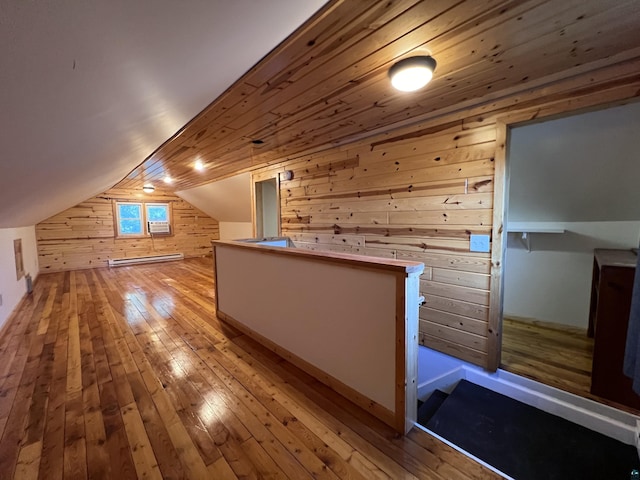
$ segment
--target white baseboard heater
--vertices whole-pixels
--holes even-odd
[[[152,263],[169,261],[180,260],[184,259],[184,253],[176,253],[175,254],[155,255],[149,256],[128,258],[118,259],[109,259],[108,262],[109,267],[123,266],[147,263]]]

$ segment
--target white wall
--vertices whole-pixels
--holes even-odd
[[[504,315],[508,317],[517,317],[567,325],[583,328],[587,328],[589,311],[593,255],[594,248],[612,248],[621,249],[637,247],[640,240],[640,221],[630,222],[563,222],[545,223],[545,226],[566,230],[565,234],[531,234],[531,251],[527,252],[517,233],[509,234],[508,243],[504,292]]]
[[[505,265],[504,310],[505,315],[587,328],[593,255],[594,248],[638,248],[640,233],[640,151],[636,140],[640,127],[640,103],[623,106],[515,128],[510,133],[508,163],[510,181],[507,224],[514,222],[565,229],[565,234],[530,234],[532,252],[527,252],[515,232],[509,234]]]
[[[253,237],[253,227],[251,222],[219,222],[219,230],[220,240],[233,240],[251,238]]]
[[[263,217],[262,221],[264,237],[273,237],[278,236],[279,227],[278,222],[278,209],[279,207],[277,197],[277,182],[275,178],[261,182],[262,192],[262,209]]]
[[[364,263],[360,269],[349,264],[324,262],[313,256],[304,256],[274,254],[264,250],[248,249],[217,245],[216,252],[217,301],[219,311],[230,316],[247,327],[393,412],[395,408],[395,387],[396,271],[375,269]],[[313,277],[313,282],[305,281]]]
[[[177,195],[220,222],[251,222],[251,177],[249,173],[245,173],[186,190],[176,191]]]
[[[559,119],[512,129],[509,141],[508,167],[510,176],[509,207],[508,215],[509,221],[566,221],[571,222],[640,220],[640,189],[637,184],[640,177],[640,148],[637,140],[640,129],[640,102],[619,107]]]
[[[2,295],[2,304],[0,308],[0,328],[3,326],[17,305],[26,293],[26,285],[24,277],[16,281],[14,246],[14,239],[22,239],[23,260],[25,272],[31,274],[34,281],[39,273],[35,226],[24,227],[0,229],[0,295]]]

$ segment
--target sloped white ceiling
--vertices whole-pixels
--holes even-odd
[[[235,176],[190,189],[176,192],[176,194],[205,213],[221,222],[251,222],[251,178],[250,173],[244,173]]]
[[[0,4],[0,228],[32,225],[111,187],[142,161],[322,6],[326,0],[158,0],[70,2],[8,0]]]

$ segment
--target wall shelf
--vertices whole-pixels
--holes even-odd
[[[507,233],[521,233],[520,240],[527,250],[527,252],[531,252],[531,234],[535,233],[538,234],[562,234],[566,232],[565,229],[552,226],[552,225],[541,223],[512,222],[507,225]]]

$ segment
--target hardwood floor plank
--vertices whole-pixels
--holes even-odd
[[[160,468],[163,478],[183,478],[185,474],[179,459],[175,448],[169,437],[167,430],[158,413],[151,397],[140,374],[138,373],[133,373],[128,375],[128,379],[131,386],[138,409]]]
[[[42,454],[40,464],[40,478],[61,479],[63,475],[63,467],[65,436],[64,430],[66,407],[66,386],[68,317],[63,306],[64,289],[60,288],[58,300],[54,309],[58,326],[58,331],[55,337],[54,352],[52,371],[52,381],[49,391],[43,440]],[[47,332],[47,338],[51,338]],[[51,332],[52,322],[49,329]]]
[[[510,372],[525,376],[549,385],[564,389],[584,396],[589,393],[591,381],[591,371],[593,351],[593,339],[588,338],[585,331],[574,328],[563,328],[537,322],[528,322],[505,318],[503,322],[503,355],[501,367]]]
[[[132,456],[134,461],[135,468],[139,478],[162,479],[162,475],[155,455],[136,404],[134,402],[121,408],[121,413]]]
[[[41,354],[43,360],[40,365],[40,371],[36,377],[34,391],[31,398],[31,402],[28,415],[29,421],[24,439],[23,440],[23,445],[28,445],[42,440],[44,429],[45,416],[53,370],[54,344],[45,344]]]
[[[204,258],[162,264],[41,274],[32,295],[23,301],[0,336],[0,478],[5,479],[130,479],[143,478],[204,479],[347,479],[354,480],[416,478],[464,480],[496,478],[495,474],[423,432],[415,430],[405,437],[398,437],[390,428],[215,317],[212,260]]]
[[[503,340],[501,368],[515,374],[527,377],[544,384],[626,411],[635,415],[640,415],[640,411],[590,393],[593,350],[593,339],[588,337],[585,329],[528,320],[505,318],[503,324]]]
[[[57,284],[53,283],[50,288],[46,303],[43,309],[42,315],[38,324],[37,332],[38,336],[47,332],[52,313],[57,291]]]
[[[74,392],[70,394],[67,389],[64,434],[65,434],[64,451],[64,473],[63,478],[68,479],[88,479],[87,469],[86,442],[84,424],[83,405],[81,392]]]
[[[2,394],[8,393],[3,409],[9,416],[0,443],[0,472],[7,472],[10,477],[15,469],[20,449],[20,444],[28,424],[28,414],[35,385],[35,381],[44,345],[44,336],[36,336],[27,329],[25,333],[25,343],[28,347],[28,355],[21,354],[15,357],[17,369],[11,373],[12,377],[9,383],[18,382],[16,386],[6,390],[8,384],[5,384]]]
[[[112,474],[108,451],[103,448],[107,440],[104,420],[100,406],[100,394],[97,382],[94,382],[84,390],[83,395],[87,458],[88,476],[91,480],[96,479],[107,479],[112,478]]]
[[[39,467],[42,449],[42,441],[39,441],[23,447],[22,446],[18,459],[15,472],[15,477],[23,480],[38,479]]]
[[[136,472],[133,460],[129,446],[119,405],[117,400],[117,396],[113,382],[105,382],[99,385],[102,412],[106,436],[106,448],[110,461],[110,467],[114,478],[123,479],[136,479]]]
[[[212,464],[208,466],[209,478],[216,478],[232,480],[237,480],[238,478],[224,457],[222,457]],[[273,477],[265,476],[265,478],[276,478],[278,477]],[[192,478],[198,478],[197,476]]]

